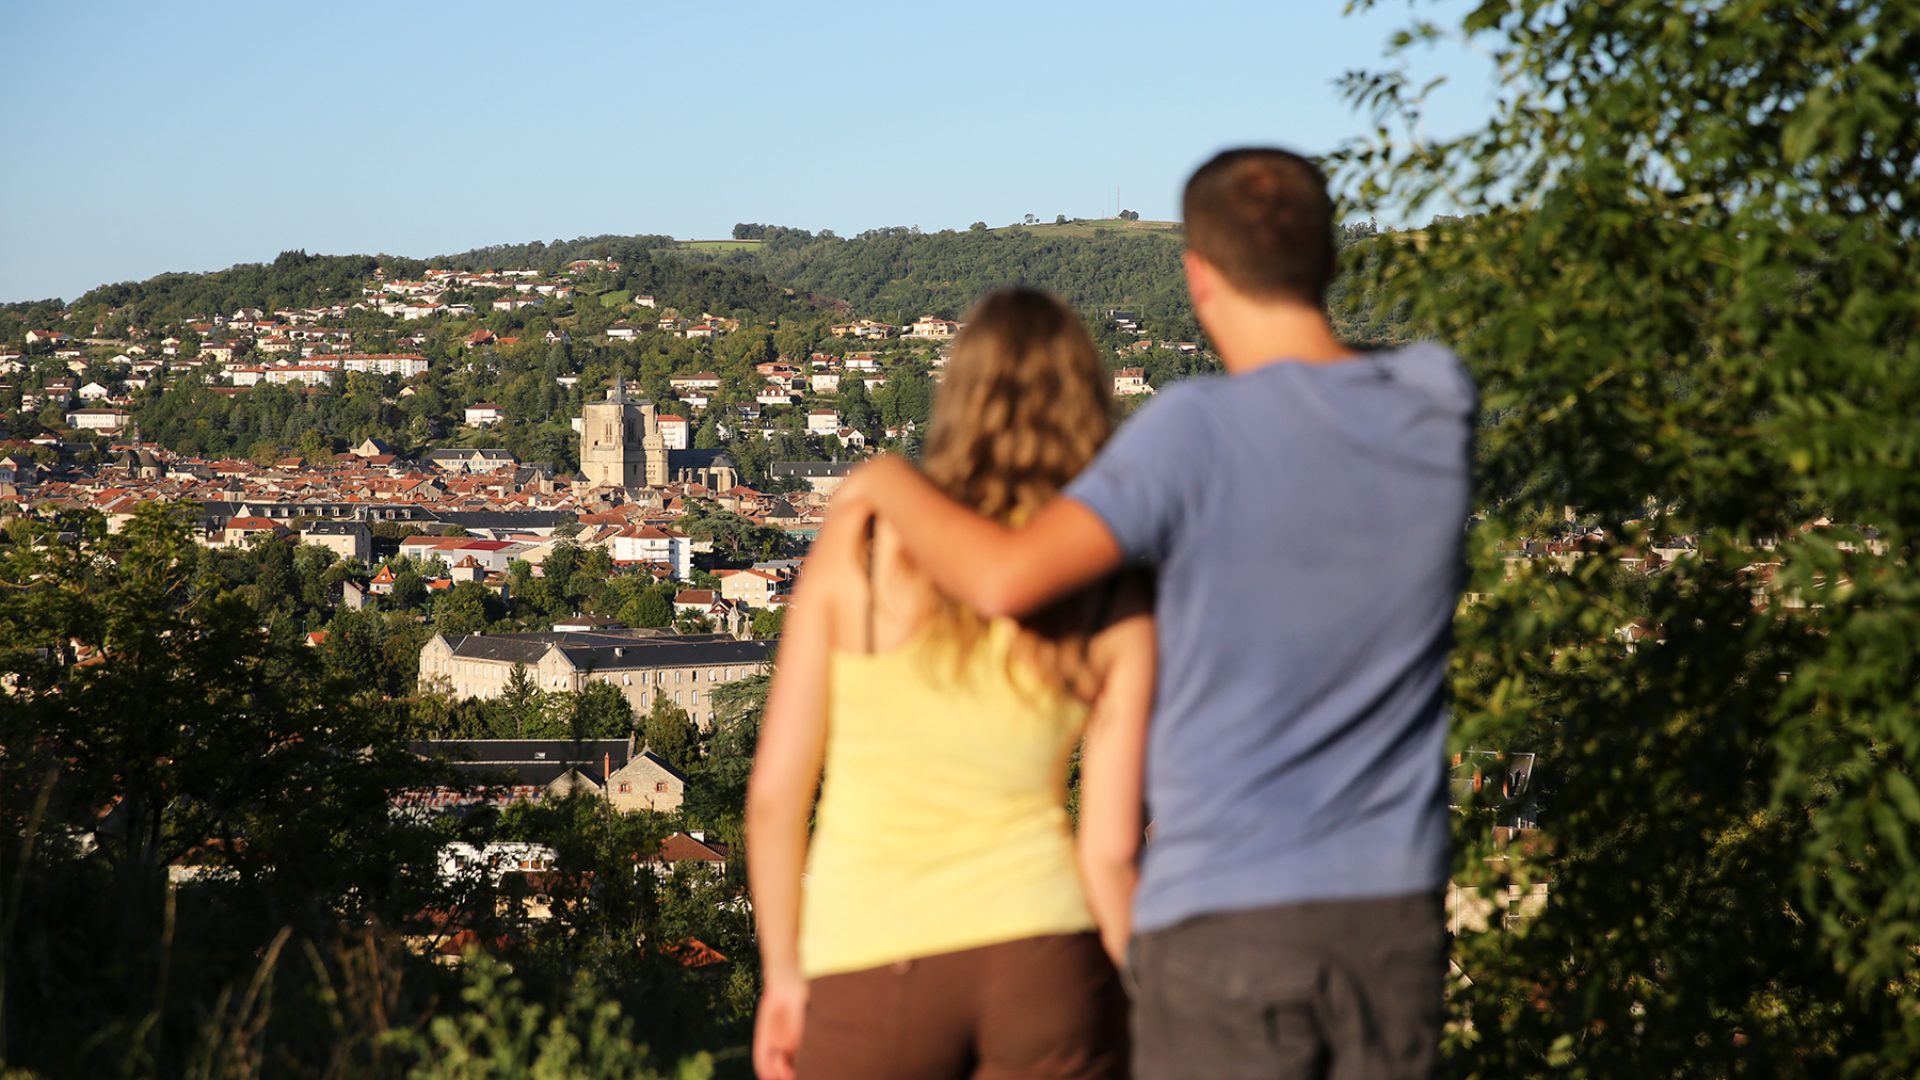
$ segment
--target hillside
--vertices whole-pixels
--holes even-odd
[[[899,324],[926,314],[958,319],[983,292],[1019,282],[1054,291],[1096,319],[1106,308],[1135,310],[1158,336],[1191,340],[1198,332],[1185,297],[1179,246],[1165,241],[1178,233],[1146,223],[1116,222],[1111,225],[1093,222],[924,233],[902,227],[871,230],[851,239],[784,228],[768,228],[765,239],[750,247],[716,251],[718,244],[687,248],[687,257],[758,272],[776,284],[799,292],[846,302],[855,313]]]

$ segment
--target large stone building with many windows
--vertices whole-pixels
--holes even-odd
[[[650,709],[657,695],[684,709],[703,732],[712,729],[714,691],[727,683],[770,670],[774,641],[739,640],[727,635],[684,635],[631,630],[577,632],[458,635],[435,634],[421,650],[419,677],[423,689],[436,686],[462,698],[492,698],[506,691],[516,668],[523,668],[540,690],[579,692],[595,681],[619,686],[637,714]]]

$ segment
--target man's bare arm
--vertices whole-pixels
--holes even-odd
[[[941,590],[988,617],[1025,615],[1121,567],[1124,555],[1104,522],[1088,508],[1073,499],[1056,498],[1021,528],[1011,528],[981,515],[947,497],[903,459],[883,456],[857,471],[839,496],[864,501],[900,535],[909,554]]]

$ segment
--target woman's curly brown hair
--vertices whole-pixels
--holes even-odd
[[[1092,460],[1113,431],[1111,374],[1076,313],[1048,293],[1022,287],[993,292],[974,305],[957,340],[936,398],[921,467],[932,482],[955,500],[1005,524],[1019,524],[1057,496]],[[1087,699],[1095,692],[1087,655],[1088,639],[1096,627],[1099,585],[1021,620],[1022,634],[1014,652],[1029,671],[1062,690]],[[943,596],[937,602],[936,625],[964,659],[985,628],[980,615]]]

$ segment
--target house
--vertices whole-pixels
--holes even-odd
[[[843,447],[854,449],[864,449],[867,444],[866,436],[856,428],[843,427],[838,429],[833,433]]]
[[[710,589],[684,589],[676,593],[673,603],[675,617],[690,615],[706,615],[710,613],[718,599],[717,593]]]
[[[814,394],[834,394],[838,392],[841,376],[835,372],[816,372],[810,375],[809,386]]]
[[[460,473],[492,472],[510,468],[518,464],[517,460],[508,450],[495,448],[471,449],[446,448],[428,451],[419,458],[422,463],[440,471]]]
[[[451,566],[471,557],[484,572],[505,572],[512,561],[531,549],[533,545],[516,541],[484,540],[465,537],[419,535],[408,537],[400,542],[398,552],[400,556],[424,563],[438,557]]]
[[[110,390],[99,382],[89,382],[79,388],[78,395],[83,401],[95,402],[103,400],[110,396]]]
[[[779,406],[790,406],[799,403],[799,398],[787,390],[769,386],[760,390],[756,397],[756,403],[764,407]]]
[[[960,328],[960,324],[951,320],[940,319],[930,315],[924,315],[915,321],[905,332],[905,337],[930,340],[939,340],[950,339],[956,335]]]
[[[852,323],[836,324],[830,327],[830,333],[836,337],[852,337],[858,339],[882,339],[894,336],[899,329],[889,324],[863,319]]]
[[[1125,367],[1116,370],[1113,374],[1113,392],[1115,396],[1135,396],[1153,393],[1153,389],[1148,385],[1145,369],[1140,367]]]
[[[710,339],[719,336],[722,332],[719,325],[711,321],[703,321],[689,326],[682,332],[684,337],[690,339]]]
[[[615,533],[610,541],[610,550],[615,562],[634,562],[657,563],[668,567],[677,579],[686,580],[691,577],[691,541],[687,536],[676,531],[651,525],[637,525],[624,528]]]
[[[810,410],[807,417],[807,432],[811,435],[821,435],[832,434],[844,426],[839,412],[830,410]]]
[[[724,599],[757,608],[766,608],[785,602],[791,592],[793,581],[792,575],[783,572],[753,568],[742,570],[722,570],[715,573],[721,583],[720,593]]]
[[[774,479],[798,479],[804,482],[810,490],[818,494],[831,495],[853,470],[857,463],[853,462],[773,462],[768,469]]]
[[[690,444],[690,425],[687,418],[671,414],[658,416],[656,422],[666,450],[686,450]]]
[[[464,422],[470,426],[486,426],[498,423],[503,419],[499,406],[492,402],[478,402],[466,407],[464,411]]]
[[[85,408],[66,413],[65,420],[68,426],[80,431],[118,432],[126,425],[129,415],[118,410],[102,408]]]
[[[700,391],[717,392],[721,387],[721,376],[711,372],[701,372],[690,375],[670,377],[669,384],[675,391]]]
[[[638,338],[640,334],[640,329],[626,322],[616,322],[606,329],[606,335],[609,339],[616,340],[630,341]]]
[[[326,548],[343,559],[369,561],[372,555],[372,534],[367,525],[359,521],[323,521],[310,524],[299,533],[300,542]]]
[[[650,750],[642,750],[631,758],[628,763],[608,775],[605,795],[615,809],[624,813],[645,810],[659,812],[673,812],[682,805],[688,780],[685,775]]]
[[[665,838],[656,854],[645,860],[657,873],[664,874],[679,865],[693,865],[717,878],[724,876],[729,852],[729,846],[713,839],[703,831],[690,832],[676,832]]]
[[[496,333],[490,329],[483,328],[474,331],[465,338],[465,345],[469,348],[479,348],[494,345],[498,339]]]
[[[396,574],[390,564],[381,567],[370,580],[368,590],[372,595],[383,596],[391,595],[396,579]]]
[[[291,531],[283,524],[262,516],[241,516],[228,519],[221,531],[221,538],[217,546],[236,548],[245,546],[256,536],[278,537],[291,535]]]

